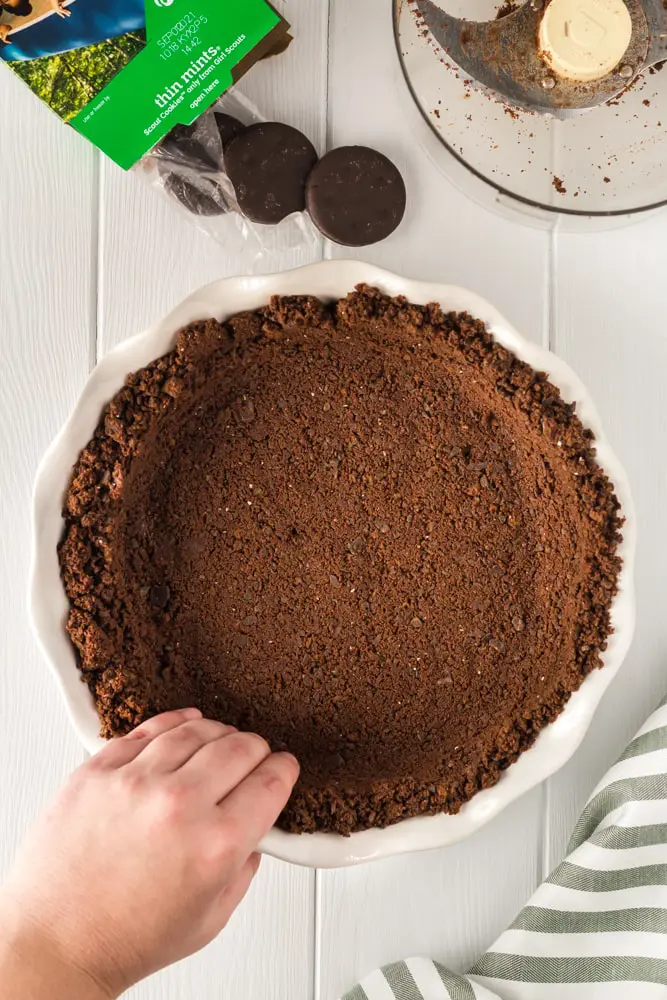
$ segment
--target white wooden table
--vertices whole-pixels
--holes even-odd
[[[484,830],[458,847],[336,872],[311,872],[266,859],[249,898],[225,933],[206,952],[134,989],[134,999],[331,1000],[376,964],[417,953],[432,955],[460,971],[493,941],[560,855],[577,812],[596,781],[667,687],[667,615],[665,611],[667,394],[664,387],[667,368],[667,215],[610,233],[568,236],[521,227],[482,210],[453,189],[419,148],[406,128],[392,88],[393,51],[388,0],[285,0],[298,40],[280,60],[255,68],[245,87],[266,113],[302,128],[321,146],[359,141],[385,148],[404,170],[410,193],[410,213],[398,236],[363,253],[364,258],[414,277],[466,285],[492,300],[519,328],[566,358],[590,387],[633,486],[640,528],[637,574],[639,617],[634,649],[602,705],[583,745],[566,769],[518,802]],[[191,290],[214,278],[250,270],[249,262],[229,256],[153,193],[106,161],[59,122],[4,69],[0,81],[0,872],[5,871],[27,826],[67,773],[84,759],[29,630],[26,608],[32,479],[41,455],[69,412],[93,364],[110,347],[162,315]],[[308,258],[293,251],[257,270],[285,268],[342,251],[323,245]]]

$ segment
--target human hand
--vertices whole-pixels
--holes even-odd
[[[0,43],[9,44],[9,39],[8,37],[12,30],[12,24],[0,24]]]
[[[72,13],[69,9],[64,6],[64,0],[50,0],[51,6],[54,10],[57,15],[63,18],[70,17]]]
[[[24,954],[30,939],[95,986],[94,997],[115,997],[144,977],[199,950],[220,932],[245,894],[258,867],[257,845],[285,806],[298,775],[298,764],[290,754],[273,754],[263,739],[205,719],[194,708],[156,716],[125,737],[113,741],[72,775],[53,806],[30,835],[0,896],[0,938],[17,934]]]

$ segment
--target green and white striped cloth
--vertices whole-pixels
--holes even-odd
[[[465,977],[454,974],[439,964],[421,957],[405,960],[376,971],[342,1000],[667,1000],[667,697],[594,791],[577,824],[568,846],[568,855],[539,889],[510,926]]]

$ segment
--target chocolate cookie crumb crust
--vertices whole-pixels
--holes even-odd
[[[617,588],[621,518],[611,483],[595,461],[592,436],[548,379],[496,344],[482,323],[467,315],[444,314],[437,305],[419,307],[364,286],[331,305],[310,297],[274,298],[266,308],[221,322],[205,320],[180,331],[176,349],[130,377],[102,414],[97,431],[78,459],[65,500],[60,569],[71,607],[67,627],[99,712],[103,737],[122,734],[156,712],[194,703],[208,716],[262,733],[275,749],[289,749],[302,761],[301,779],[279,823],[285,830],[351,832],[421,814],[456,811],[478,791],[490,786],[560,711],[588,673],[599,666],[610,630],[610,607]]]

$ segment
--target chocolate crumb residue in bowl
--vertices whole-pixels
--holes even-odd
[[[291,832],[334,831],[342,835],[424,814],[456,812],[481,789],[492,786],[599,664],[611,629],[610,610],[617,586],[621,521],[614,489],[595,459],[592,436],[550,381],[497,343],[478,319],[389,297],[364,285],[346,298],[328,304],[311,297],[274,298],[267,307],[225,321],[205,320],[182,329],[174,350],[132,375],[106,408],[95,434],[80,455],[67,493],[59,563],[70,604],[68,628],[107,737],[123,733],[155,712],[196,703],[206,715],[262,733],[275,749],[288,748],[302,761],[301,780],[279,823]]]

